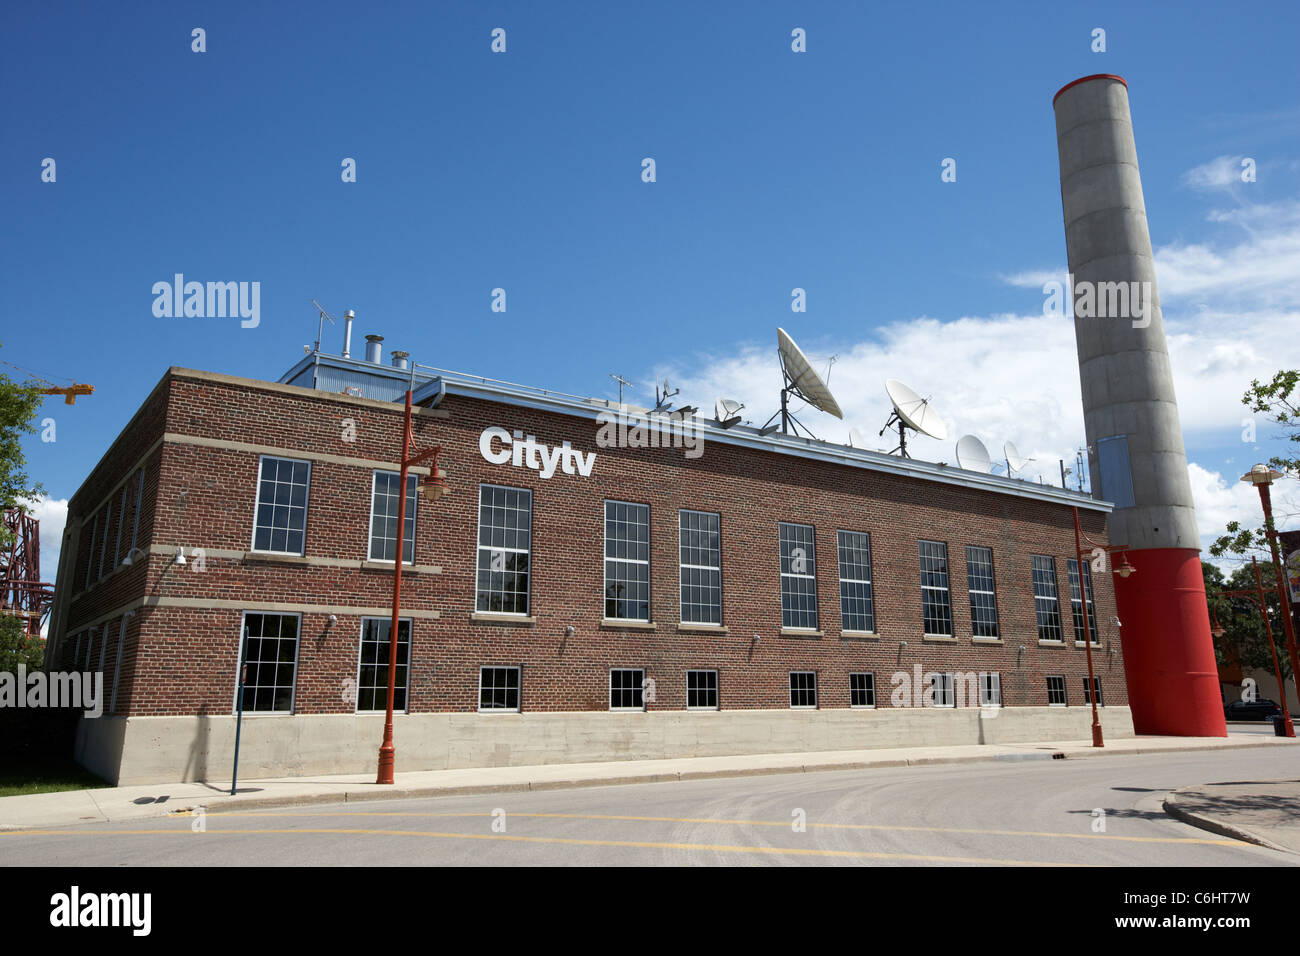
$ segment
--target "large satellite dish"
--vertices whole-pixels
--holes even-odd
[[[977,471],[987,473],[991,472],[991,460],[986,447],[980,439],[973,435],[965,435],[957,442],[956,453],[959,466],[966,470]]]
[[[783,329],[778,328],[778,348],[784,381],[781,393],[781,408],[770,418],[761,431],[765,435],[777,429],[773,424],[779,414],[781,421],[780,430],[786,433],[792,432],[792,423],[796,434],[801,429],[810,437],[814,437],[788,410],[788,398],[792,395],[837,418],[843,419],[842,411],[825,382],[793,340]]]
[[[857,428],[849,428],[850,447],[861,448],[866,448],[866,440]]]
[[[886,380],[885,387],[893,405],[894,411],[879,434],[883,435],[886,430],[897,423],[899,435],[899,446],[890,453],[897,452],[903,457],[911,457],[906,450],[906,431],[910,429],[940,440],[946,439],[948,433],[946,426],[927,398],[922,397],[902,382],[894,379]]]
[[[1025,466],[1025,459],[1021,456],[1013,442],[1007,441],[1004,445],[1003,449],[1009,476],[1013,472],[1019,471]]]

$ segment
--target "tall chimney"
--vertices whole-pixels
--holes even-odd
[[[369,334],[365,336],[367,344],[365,348],[365,361],[374,364],[382,364],[382,348],[383,336],[375,334]]]
[[[1199,556],[1200,545],[1161,311],[1125,80],[1113,75],[1091,75],[1067,84],[1054,98],[1063,211],[1087,441],[1093,493],[1116,505],[1107,522],[1111,544],[1127,546],[1126,557],[1136,572],[1127,578],[1114,575],[1130,706],[1136,733],[1199,736],[1227,736]]]
[[[345,326],[345,334],[342,355],[343,358],[350,358],[350,353],[352,333],[352,327],[355,316],[354,311],[350,309],[344,312]]]

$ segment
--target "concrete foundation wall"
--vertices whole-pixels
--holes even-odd
[[[710,712],[466,714],[397,715],[394,723],[399,771],[859,749],[1078,740],[1090,738],[1091,711],[1086,707],[1018,707],[1000,709],[995,717],[981,719],[979,709],[896,708],[808,712],[768,710]],[[83,766],[117,784],[230,780],[236,719],[228,716],[186,717],[102,717],[79,724],[76,757]],[[322,715],[245,718],[241,735],[240,778],[374,772],[383,728],[383,715]],[[1104,733],[1113,738],[1134,736],[1129,707],[1106,707],[1100,711]]]

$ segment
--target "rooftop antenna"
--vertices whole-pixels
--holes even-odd
[[[967,470],[989,473],[992,467],[990,457],[986,448],[982,441],[973,435],[965,435],[957,442],[956,451],[956,456],[960,467]]]
[[[680,389],[670,390],[669,381],[665,379],[662,386],[662,392],[659,386],[656,386],[656,405],[654,411],[658,411],[667,410],[670,406],[668,400],[680,393]]]
[[[777,430],[776,419],[780,417],[780,431],[797,434],[801,430],[810,438],[815,440],[815,436],[788,410],[788,399],[792,394],[813,406],[839,419],[843,418],[842,411],[823,379],[815,370],[805,355],[784,329],[778,328],[778,348],[784,384],[781,393],[781,406],[760,430],[760,434],[767,435]]]
[[[1022,456],[1014,443],[1007,441],[1003,447],[1005,461],[1007,469],[1007,476],[1012,477],[1014,473],[1022,470],[1027,463],[1036,460],[1031,458],[1027,459]]]
[[[889,453],[899,453],[901,457],[910,458],[906,448],[907,430],[910,429],[940,440],[946,439],[948,434],[946,426],[927,398],[923,398],[899,380],[886,380],[885,387],[893,405],[893,412],[878,434],[882,436],[895,423],[898,427],[899,445]]]
[[[624,387],[632,388],[633,383],[627,381],[617,374],[610,373],[610,377],[619,383],[619,405],[623,404],[623,391]]]
[[[318,333],[313,351],[319,352],[323,333],[323,324],[327,319],[334,326],[335,320],[313,297],[312,302],[319,312]]]
[[[739,411],[745,407],[742,403],[732,399],[718,398],[715,403],[715,417],[722,428],[727,429],[740,422],[741,418]]]
[[[857,428],[853,427],[849,429],[849,443],[851,447],[860,448],[865,448],[867,443],[864,437]]]

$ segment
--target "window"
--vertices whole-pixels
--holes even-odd
[[[1075,641],[1082,641],[1084,632],[1083,613],[1084,596],[1080,593],[1079,566],[1076,559],[1067,559],[1067,567],[1071,596],[1071,602]],[[1088,633],[1092,644],[1099,644],[1098,628],[1090,566],[1086,561],[1083,566],[1083,592],[1086,596],[1088,621]]]
[[[489,666],[480,668],[479,710],[520,711],[521,668],[517,667],[502,667]]]
[[[779,547],[782,611],[782,627],[816,630],[818,626],[814,528],[809,525],[779,523]]]
[[[120,564],[121,550],[121,545],[126,514],[126,506],[129,482],[124,481],[118,508],[119,516],[115,539],[113,565],[114,569]]]
[[[841,625],[844,630],[870,632],[875,632],[874,605],[871,576],[870,534],[866,533],[839,531],[837,537],[842,619]]]
[[[361,712],[386,711],[389,669],[389,655],[391,640],[391,618],[364,617],[362,623],[357,690],[356,711]],[[400,619],[399,624],[395,673],[394,712],[408,711],[408,699],[411,623],[410,619]]]
[[[1000,679],[1000,673],[993,672],[979,674],[980,688],[980,707],[1001,707],[1002,701]]]
[[[118,690],[122,666],[123,652],[127,634],[128,617],[124,615],[121,621],[118,639],[109,707],[109,713],[117,713]]]
[[[105,505],[104,513],[103,530],[100,536],[101,540],[98,570],[96,580],[102,579],[104,573],[105,561],[107,553],[107,546],[110,535],[112,515],[113,515],[112,503],[111,500]]]
[[[791,672],[789,676],[790,684],[790,708],[817,708],[817,680],[815,672]]]
[[[986,547],[966,546],[966,554],[973,637],[995,639],[999,637],[992,550]]]
[[[243,659],[246,670],[243,692],[242,710],[249,713],[292,713],[300,617],[293,615],[267,614],[257,612],[245,612],[243,624],[244,637]],[[236,673],[236,696],[238,696],[239,677]]]
[[[850,701],[851,707],[875,707],[874,672],[850,673]]]
[[[1047,680],[1048,700],[1049,706],[1066,706],[1067,702],[1065,677],[1062,675],[1048,675]]]
[[[309,462],[263,456],[261,460],[252,551],[258,551],[301,555],[305,553],[304,545],[310,466]]]
[[[136,549],[137,545],[141,511],[143,499],[143,490],[145,474],[143,466],[138,473],[135,509],[134,509],[132,534],[130,546],[127,553],[130,554]]]
[[[1104,697],[1099,676],[1094,676],[1093,679],[1097,697],[1097,703],[1098,707],[1104,707]],[[1087,675],[1083,677],[1084,699],[1085,704],[1091,705],[1092,701],[1092,697],[1089,691]]]
[[[700,709],[715,710],[719,709],[718,674],[717,670],[687,670],[687,709]]]
[[[644,669],[610,669],[610,709],[615,711],[620,710],[644,710]]]
[[[933,702],[933,706],[945,708],[955,707],[955,684],[954,675],[950,673],[933,673],[929,675],[930,679],[931,698]]]
[[[947,543],[921,540],[919,546],[924,634],[935,636],[952,636],[953,632],[948,573]]]
[[[375,471],[373,475],[369,554],[369,559],[373,561],[395,561],[398,510],[399,502],[397,490],[400,479],[400,472]],[[408,474],[406,500],[403,527],[403,563],[414,563],[415,543],[415,523],[418,477]]]
[[[649,506],[608,500],[605,504],[605,618],[649,622],[650,562]]]
[[[1032,574],[1039,641],[1063,642],[1063,632],[1059,607],[1055,558],[1035,554],[1032,558]]]
[[[481,485],[480,499],[477,566],[477,611],[527,615],[529,610],[530,545],[531,537],[531,490],[488,485]]]
[[[683,510],[679,514],[680,588],[681,622],[686,623],[721,624],[721,590],[720,519],[718,514]]]
[[[92,528],[87,555],[86,572],[83,589],[88,588],[90,584],[95,561],[95,539],[98,532],[99,522],[99,516],[96,514],[93,521]]]

